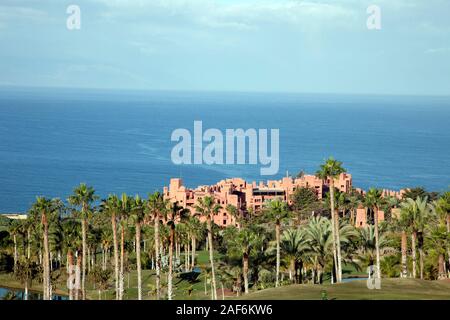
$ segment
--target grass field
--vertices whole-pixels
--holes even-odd
[[[361,280],[338,284],[313,285],[294,285],[268,289],[251,293],[240,299],[257,300],[318,300],[322,299],[322,291],[325,290],[329,300],[397,300],[408,299],[406,300],[441,299],[450,300],[450,281],[430,281],[415,279],[382,279],[380,290],[371,290],[367,288],[365,280]]]

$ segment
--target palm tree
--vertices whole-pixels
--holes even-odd
[[[120,229],[121,233],[120,248],[120,260],[119,283],[119,300],[123,300],[124,286],[124,275],[125,253],[125,231],[127,227],[128,218],[129,218],[131,210],[131,199],[126,195],[128,194],[123,193],[119,201],[120,215]]]
[[[16,279],[20,281],[20,283],[24,285],[24,300],[28,300],[28,290],[32,285],[32,281],[36,274],[36,266],[34,262],[29,259],[24,258],[17,261],[17,263],[14,269],[14,275]]]
[[[266,208],[266,217],[271,221],[275,222],[276,246],[276,287],[280,286],[279,285],[280,265],[280,242],[281,224],[282,220],[288,217],[289,213],[287,203],[284,202],[278,199],[274,199],[276,200],[269,201],[265,204]]]
[[[316,283],[316,277],[317,279],[317,283],[322,284],[322,275],[325,270],[325,267],[329,259],[334,259],[334,253],[332,249],[333,243],[332,227],[330,225],[330,220],[323,217],[312,217],[306,227],[306,236],[310,245],[311,256],[313,264],[313,283]]]
[[[291,282],[298,283],[297,267],[297,263],[301,261],[305,253],[309,250],[310,246],[306,234],[303,230],[299,229],[289,229],[284,231],[281,242],[281,249],[284,254],[288,259],[289,263],[289,274]]]
[[[445,279],[447,276],[445,272],[445,258],[446,250],[450,244],[450,234],[447,232],[445,224],[439,223],[431,223],[426,226],[427,230],[427,245],[429,248],[429,252],[434,253],[438,258],[438,279]]]
[[[17,265],[18,261],[19,258],[18,253],[17,241],[17,237],[20,233],[21,229],[21,226],[20,221],[16,220],[15,220],[10,224],[9,231],[10,236],[12,236],[14,248],[14,256],[13,254],[14,262],[14,269]]]
[[[203,226],[200,222],[196,217],[189,217],[186,222],[186,224],[188,228],[188,232],[191,238],[191,264],[190,268],[193,269],[195,266],[196,251],[197,243],[197,239],[201,239],[202,235],[203,233],[204,235],[204,229],[201,227]]]
[[[376,261],[377,255],[377,250],[381,250],[384,254],[389,253],[393,253],[394,249],[389,246],[390,242],[385,232],[383,232],[378,235],[378,244],[375,229],[375,227],[371,225],[368,225],[364,228],[358,229],[359,233],[358,248],[358,252],[359,260],[362,260],[366,262],[368,266],[373,265],[374,261]]]
[[[448,192],[443,193],[441,197],[436,201],[434,205],[441,222],[445,225],[446,225],[447,234],[449,234],[450,236],[450,191],[446,191]],[[450,247],[448,247],[447,249],[448,263],[450,267]]]
[[[234,218],[237,223],[237,228],[240,229],[241,229],[243,221],[243,218],[241,212],[236,206],[229,204],[228,204],[225,209],[230,216],[234,217]]]
[[[76,221],[70,218],[62,220],[62,228],[64,236],[63,239],[63,245],[66,251],[67,261],[66,265],[66,269],[68,274],[68,281],[71,281],[70,285],[68,285],[69,293],[69,299],[73,300],[75,296],[74,292],[75,288],[77,291],[78,289],[74,282],[76,276],[74,266],[74,252],[79,252],[82,244],[80,242],[81,235],[80,224]]]
[[[142,300],[142,286],[141,263],[141,226],[144,220],[145,215],[144,213],[145,205],[145,201],[141,199],[137,194],[134,199],[131,200],[131,217],[134,222],[135,226],[135,231],[136,253],[136,259],[138,287],[138,300]]]
[[[426,197],[422,199],[419,195],[415,200],[408,198],[404,202],[400,204],[401,208],[401,219],[405,224],[409,226],[411,233],[411,246],[412,250],[413,270],[413,278],[417,277],[416,276],[416,266],[417,262],[416,255],[416,244],[418,237],[418,233],[422,237],[425,225],[426,218],[432,213],[432,207],[428,202]],[[423,280],[423,241],[419,241],[419,256],[420,276]]]
[[[183,207],[178,205],[178,202],[173,202],[175,203],[170,204],[168,209],[164,213],[164,217],[166,222],[170,229],[169,238],[169,259],[168,282],[168,300],[172,300],[173,292],[172,282],[173,278],[173,255],[174,247],[175,229],[176,223],[182,221],[187,218],[189,211],[188,209],[184,209]],[[185,258],[188,259],[188,254]]]
[[[252,230],[248,228],[244,228],[235,233],[229,244],[229,251],[242,257],[242,272],[244,280],[244,290],[245,294],[249,294],[249,279],[248,275],[249,271],[249,259],[251,254],[256,251],[260,247],[261,243],[261,239]]]
[[[379,280],[381,277],[380,254],[379,228],[378,214],[380,206],[383,204],[382,190],[371,188],[367,193],[365,199],[365,204],[367,208],[371,208],[373,210],[374,218],[374,226],[375,240],[376,262],[377,271],[376,275]]]
[[[316,176],[323,180],[329,180],[330,202],[331,215],[333,238],[333,252],[336,268],[337,282],[341,282],[342,277],[341,256],[341,249],[340,244],[339,233],[337,232],[339,224],[338,222],[339,220],[337,216],[335,211],[334,180],[338,178],[341,174],[347,172],[342,166],[342,162],[336,160],[332,157],[328,158],[323,165],[322,163],[319,170],[316,172]]]
[[[147,206],[146,211],[150,216],[154,223],[154,241],[156,264],[156,293],[158,301],[161,297],[161,280],[160,282],[161,274],[161,265],[160,242],[160,234],[159,230],[161,216],[166,209],[166,203],[162,195],[158,192],[149,195],[147,202]]]
[[[117,227],[117,219],[119,212],[119,198],[115,195],[109,195],[107,199],[102,202],[102,208],[104,212],[110,216],[113,235],[114,264],[115,268],[115,286],[116,300],[120,299],[119,298],[119,257],[118,250]]]
[[[39,212],[43,229],[43,244],[44,248],[43,257],[43,300],[51,300],[50,289],[51,285],[50,280],[50,264],[49,245],[48,236],[49,222],[50,214],[55,211],[54,205],[54,201],[44,197],[38,197],[34,205],[33,205],[36,211]]]
[[[407,236],[407,234],[408,222],[404,219],[401,218],[403,217],[397,217],[393,219],[393,223],[394,222],[391,226],[394,232],[396,232],[400,231],[400,237],[401,259],[401,268],[400,277],[405,279],[408,275],[407,256],[408,245]]]
[[[354,227],[355,223],[356,215],[356,211],[361,203],[361,199],[360,198],[357,194],[353,193],[348,198],[348,207],[350,211],[350,222]]]
[[[91,203],[98,199],[98,198],[95,194],[94,188],[90,187],[83,183],[82,183],[73,190],[73,194],[68,199],[69,204],[82,208],[79,213],[81,218],[82,230],[82,256],[81,285],[82,299],[84,300],[86,297],[85,285],[86,273],[86,262],[87,246],[86,242],[87,234],[87,230],[88,224],[87,220],[91,212]]]
[[[196,212],[195,215],[199,215],[206,218],[208,235],[209,252],[209,256],[211,271],[211,277],[212,289],[213,291],[212,296],[213,300],[217,300],[217,292],[215,275],[214,262],[213,236],[212,227],[213,220],[214,214],[217,214],[221,208],[221,206],[215,203],[214,198],[210,196],[206,196],[198,199],[198,203],[195,207]]]

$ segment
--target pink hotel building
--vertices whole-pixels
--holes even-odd
[[[261,210],[265,201],[276,198],[280,198],[291,205],[291,195],[295,192],[296,188],[305,187],[314,189],[319,199],[323,197],[324,193],[328,191],[329,181],[324,181],[313,175],[305,175],[299,178],[286,177],[279,180],[270,180],[266,182],[255,182],[249,183],[240,178],[235,178],[223,180],[214,185],[208,186],[199,186],[194,189],[189,189],[184,186],[182,179],[176,178],[171,179],[169,187],[164,187],[164,198],[173,202],[178,201],[179,205],[190,210],[193,215],[195,212],[195,206],[198,199],[207,196],[212,196],[222,208],[218,214],[214,217],[214,222],[218,225],[223,227],[237,225],[236,221],[226,210],[226,205],[232,205],[242,212],[257,212]],[[335,187],[342,192],[348,192],[352,190],[352,178],[350,174],[344,173],[339,176],[334,183]],[[363,227],[367,224],[366,210],[362,207],[357,209],[356,226]],[[389,195],[401,197],[401,192],[397,192],[384,190],[384,195]],[[380,211],[379,216],[380,221],[384,219],[384,212]],[[357,189],[362,194],[363,190]]]

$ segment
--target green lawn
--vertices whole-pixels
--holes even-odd
[[[372,290],[368,289],[364,280],[353,281],[348,283],[317,285],[293,285],[263,290],[251,293],[240,299],[257,300],[320,300],[322,297],[322,291],[325,290],[329,299],[344,300],[397,300],[406,299],[410,300],[431,299],[441,299],[450,300],[450,281],[430,281],[415,279],[382,279],[380,290]]]

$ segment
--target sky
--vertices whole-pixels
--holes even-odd
[[[450,0],[325,0],[321,1],[281,0],[68,0],[0,0],[0,86],[20,86],[155,90],[236,91],[322,93],[450,95]],[[378,5],[381,11],[381,30],[368,30],[366,23],[369,16],[366,10],[371,5]],[[81,28],[72,30],[67,29],[66,22],[70,15],[66,12],[68,5],[76,5],[80,8]]]

